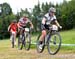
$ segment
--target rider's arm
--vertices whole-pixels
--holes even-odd
[[[20,18],[18,24],[17,23],[19,29],[20,26],[21,27],[23,21],[21,20],[24,18]]]
[[[19,23],[18,21],[17,26],[20,27],[20,24],[19,26],[20,22]]]
[[[8,27],[8,31],[10,31],[12,26],[12,22]]]
[[[59,22],[57,20],[55,14],[53,17],[53,20],[58,27],[61,28],[63,27],[61,26],[60,26]]]
[[[30,24],[31,28],[33,28],[33,25],[31,21]]]
[[[45,16],[42,20],[42,24],[45,25],[46,20]]]
[[[10,31],[10,24],[8,27],[8,31]]]
[[[62,28],[58,22],[59,21],[55,20],[56,25],[60,28]]]
[[[34,28],[34,27],[31,21],[30,20],[29,18],[28,21],[30,23],[30,27],[33,28]]]

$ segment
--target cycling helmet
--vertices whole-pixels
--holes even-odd
[[[56,9],[53,7],[52,6],[49,10],[49,14],[51,12],[56,12]]]

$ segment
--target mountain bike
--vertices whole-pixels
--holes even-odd
[[[49,53],[49,54],[54,55],[60,50],[61,44],[61,37],[59,32],[58,31],[58,27],[56,25],[52,25],[47,32],[47,34],[44,38],[44,40],[42,44],[41,43],[42,47],[40,50],[39,45],[40,47],[39,39],[41,35],[41,33],[38,37],[37,40],[36,44],[37,42],[36,46],[37,48],[37,52],[42,53],[46,45]]]
[[[21,51],[23,47],[27,50],[29,50],[30,49],[31,41],[30,29],[28,28],[23,28],[22,37],[19,36],[18,41],[18,47]]]

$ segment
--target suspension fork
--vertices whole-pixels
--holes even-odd
[[[50,34],[51,33],[47,34],[47,38],[46,41],[47,39],[46,44],[49,44],[49,42],[48,42],[51,36]]]
[[[24,43],[25,39],[25,33],[23,31],[22,36],[22,43],[25,44],[25,41]]]

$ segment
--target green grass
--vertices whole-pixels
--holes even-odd
[[[71,29],[73,30],[64,31],[60,32],[60,34],[62,38],[62,43],[65,44],[75,44],[75,29]],[[32,37],[32,42],[36,42],[37,38],[39,34],[38,32],[36,35],[35,33]]]
[[[60,32],[62,39],[62,43],[69,44],[75,44],[75,29],[71,30]]]

